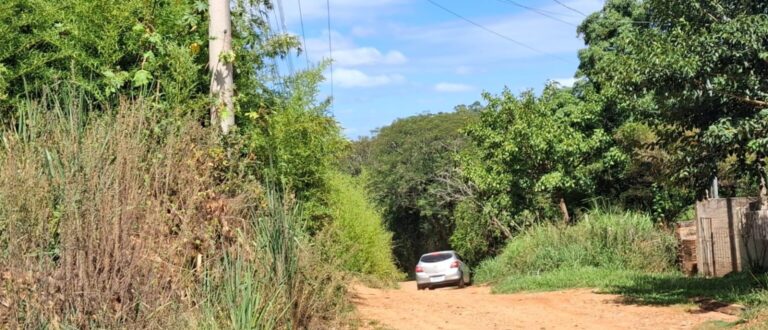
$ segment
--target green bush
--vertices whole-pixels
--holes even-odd
[[[502,254],[481,264],[477,271],[477,280],[481,282],[496,282],[508,276],[537,274],[565,269],[577,269],[588,267],[611,270],[638,271],[657,273],[673,270],[674,266],[676,242],[672,233],[659,229],[648,216],[631,212],[620,213],[597,210],[585,215],[581,221],[572,226],[564,226],[548,223],[535,226],[509,241]]]
[[[339,260],[343,268],[347,271],[360,274],[390,284],[401,277],[394,263],[394,258],[392,252],[392,234],[386,230],[380,213],[367,198],[361,178],[354,178],[344,174],[332,173],[329,179],[331,188],[330,205],[333,222],[325,228],[321,236],[324,251],[330,255],[332,259]]]

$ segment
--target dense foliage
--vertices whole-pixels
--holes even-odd
[[[150,93],[159,97],[152,106],[174,113],[194,113],[202,119],[207,112],[209,76],[207,66],[207,2],[200,0],[170,1],[116,0],[82,1],[75,0],[47,1],[10,0],[0,4],[0,114],[5,121],[9,120],[15,106],[29,97],[35,97],[62,84],[74,84],[85,93],[84,98],[101,105],[115,102],[114,94]],[[272,59],[285,55],[298,44],[294,37],[277,35],[270,30],[262,15],[273,6],[269,0],[233,0],[233,37],[238,105],[248,109],[271,105],[272,85],[276,82],[267,73]]]
[[[14,127],[0,130],[0,264],[3,270],[1,294],[9,305],[0,312],[0,321],[12,328],[76,327],[135,328],[241,327],[292,328],[335,319],[345,302],[342,275],[336,272],[332,260],[323,260],[320,251],[304,248],[313,242],[302,230],[302,219],[295,203],[253,180],[243,180],[241,163],[249,161],[237,154],[225,154],[226,145],[192,119],[179,119],[179,125],[159,129],[160,116],[142,108],[143,103],[127,104],[116,114],[84,111],[77,98],[61,98],[23,108],[25,120]],[[247,286],[249,296],[239,296]]]
[[[768,38],[768,5],[761,1],[608,1],[603,10],[588,17],[579,29],[589,47],[581,53],[580,74],[586,76],[607,99],[612,100],[609,105],[632,113],[653,127],[658,136],[657,145],[668,152],[673,180],[680,186],[689,187],[702,196],[712,177],[718,176],[735,185],[743,178],[748,186],[753,185],[759,175],[765,176],[764,164],[768,146],[768,86],[768,54],[765,50]]]
[[[328,205],[329,190],[328,173],[334,170],[338,160],[348,143],[341,134],[341,130],[337,122],[327,111],[330,100],[317,101],[317,86],[322,80],[320,68],[298,73],[286,79],[286,86],[292,92],[283,98],[277,98],[274,106],[262,113],[248,112],[248,118],[242,121],[242,133],[247,141],[244,152],[255,157],[252,172],[261,174],[262,180],[294,193],[304,204],[306,215],[310,217],[308,225],[310,231],[315,232],[330,220]]]
[[[392,229],[412,233],[422,232],[427,215],[445,225],[431,228],[428,236],[397,237],[399,245],[414,255],[429,249],[446,248],[445,241],[473,262],[498,253],[506,240],[538,223],[576,218],[595,201],[647,213],[657,222],[684,220],[696,199],[708,197],[714,177],[719,179],[721,197],[758,194],[760,181],[764,180],[768,142],[768,5],[762,1],[713,1],[611,0],[599,11],[589,15],[577,29],[587,46],[579,52],[580,65],[575,75],[578,79],[572,88],[549,83],[540,94],[530,91],[515,96],[507,89],[498,95],[484,94],[477,121],[458,128],[464,137],[438,133],[443,129],[433,123],[430,134],[412,128],[430,122],[423,115],[399,120],[381,130],[371,139],[358,141],[358,157],[351,160],[353,170],[371,167],[371,190],[377,193],[388,218],[398,221]],[[441,157],[411,146],[441,138],[443,145],[451,145],[451,141],[464,141],[461,149],[446,149]],[[427,174],[440,172],[441,164],[449,164],[453,174],[435,181]],[[440,189],[426,187],[435,182],[447,183]],[[449,195],[450,203],[431,203]],[[443,244],[428,244],[432,239]]]
[[[464,148],[465,141],[460,129],[477,118],[477,109],[473,108],[450,113],[426,114],[399,120],[377,132],[374,139],[361,141],[355,148],[358,156],[352,157],[351,161],[364,164],[368,168],[369,178],[368,188],[374,199],[383,209],[388,227],[394,233],[395,255],[402,268],[410,269],[416,262],[421,253],[449,247],[448,242],[453,230],[452,210],[458,201],[452,194],[450,182],[456,178],[458,164],[454,156]],[[359,165],[352,164],[346,167],[354,168]]]
[[[392,233],[387,230],[382,214],[368,198],[364,183],[365,177],[352,177],[348,175],[339,173],[332,173],[330,180],[331,192],[330,196],[331,214],[333,222],[326,227],[321,235],[328,235],[327,239],[322,241],[329,244],[322,249],[331,254],[331,258],[337,260],[345,270],[359,274],[367,275],[365,279],[377,280],[383,284],[390,284],[399,279],[400,274],[395,266],[392,248]]]
[[[541,96],[536,96],[531,92],[525,92],[518,98],[506,89],[500,96],[484,95],[488,104],[481,113],[480,120],[466,129],[466,133],[475,146],[475,152],[464,157],[462,165],[469,180],[475,184],[481,217],[492,220],[480,220],[495,225],[477,229],[485,231],[484,238],[498,242],[498,234],[505,234],[495,226],[518,230],[539,222],[557,217],[558,212],[564,221],[569,222],[571,210],[585,205],[587,199],[602,193],[608,194],[626,165],[627,157],[613,142],[602,116],[600,103],[579,96],[592,92],[581,86],[573,89],[560,87],[553,84],[546,87]]]
[[[235,68],[237,128],[222,136],[209,122],[208,13],[206,0],[41,1],[10,0],[0,4],[0,178],[0,250],[0,295],[9,299],[0,313],[0,323],[23,328],[314,328],[335,327],[347,310],[345,276],[351,273],[380,281],[391,281],[398,276],[391,256],[392,240],[363,190],[334,173],[338,159],[348,147],[336,120],[327,111],[330,100],[317,98],[324,62],[305,71],[280,75],[278,61],[300,51],[296,36],[271,32],[267,15],[274,15],[271,0],[231,0],[234,51],[224,54]],[[341,254],[337,247],[365,246],[354,253]]]

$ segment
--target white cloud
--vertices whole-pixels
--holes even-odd
[[[324,30],[320,36],[312,38],[306,38],[305,50],[307,51],[312,61],[318,61],[324,58],[329,58],[328,30]],[[349,38],[336,31],[331,31],[330,34],[332,41],[332,45],[335,53],[337,49],[346,49],[355,48],[356,46],[353,41]]]
[[[572,87],[577,80],[578,82],[578,79],[576,78],[555,78],[550,80],[564,87]]]
[[[348,88],[361,87],[373,87],[393,84],[405,81],[405,78],[401,75],[393,74],[369,75],[359,70],[353,69],[339,68],[333,71],[333,77],[335,84],[339,85],[339,86]]]
[[[385,54],[373,47],[359,47],[361,48],[344,49],[333,52],[333,58],[336,63],[341,66],[354,66],[378,64],[401,64],[407,61],[406,57],[399,51],[390,51]]]
[[[466,84],[441,82],[435,85],[433,89],[438,92],[444,92],[453,93],[462,92],[466,92],[474,90],[474,87]]]
[[[352,39],[336,31],[332,31],[330,34],[332,40],[334,64],[343,67],[349,67],[367,65],[394,65],[406,63],[409,59],[401,52],[396,50],[392,50],[385,52],[373,47],[360,47],[355,44]],[[306,39],[305,49],[312,61],[319,61],[325,58],[331,58],[328,42],[328,33],[326,29],[320,37]]]

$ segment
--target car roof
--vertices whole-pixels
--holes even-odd
[[[442,251],[436,251],[423,254],[422,257],[428,255],[438,254],[445,253],[450,253],[456,255],[456,252],[453,250],[444,250]]]

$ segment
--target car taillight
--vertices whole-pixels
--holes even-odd
[[[420,266],[416,266],[415,268],[415,272],[417,273],[421,273],[423,272],[423,268]]]
[[[450,268],[459,268],[459,262],[458,260],[451,262]]]

